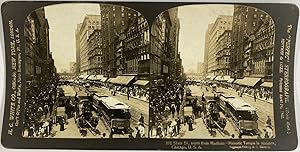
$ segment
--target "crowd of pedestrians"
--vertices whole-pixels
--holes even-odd
[[[56,89],[57,85],[56,81],[52,80],[54,81],[48,81],[45,83],[39,83],[35,81],[31,81],[27,83],[26,98],[24,106],[25,106],[25,115],[23,133],[28,135],[24,136],[33,137],[46,136],[50,135],[51,130],[52,126],[51,126],[56,119],[51,118],[54,114],[54,109],[56,97],[57,90]]]
[[[183,101],[184,91],[183,81],[179,79],[175,79],[173,80],[169,80],[164,82],[163,80],[158,80],[150,91],[149,105],[150,115],[150,122],[149,126],[150,130],[150,136],[155,136],[158,138],[168,137],[172,137],[177,136],[180,132],[180,127],[184,122],[184,118],[180,114],[181,106]]]

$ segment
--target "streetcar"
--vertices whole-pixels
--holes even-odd
[[[95,107],[99,108],[98,112],[100,112],[104,120],[108,125],[110,128],[112,133],[116,133],[120,132],[125,133],[129,133],[129,131],[131,131],[130,125],[130,121],[131,115],[129,106],[112,97],[97,95],[99,94],[95,94],[93,97],[93,103]]]
[[[236,126],[242,136],[244,134],[256,135],[258,132],[258,125],[257,120],[258,122],[258,117],[256,113],[256,109],[254,107],[240,99],[233,98],[227,100],[228,104],[227,105],[227,109],[234,125]]]
[[[224,92],[219,90],[215,90],[213,93],[217,96],[220,97],[223,93],[224,95]]]
[[[236,97],[230,94],[219,94],[218,97],[218,102],[220,107],[223,112],[225,112],[225,114],[227,114],[226,111],[227,113],[226,109],[227,111],[228,100],[233,99]]]
[[[215,97],[213,96],[206,96],[204,97],[205,101],[204,100],[202,104],[203,104],[203,116],[204,124],[205,124],[207,128],[217,128],[222,130],[223,131],[226,125],[227,120],[221,115],[220,109],[219,105],[215,99]]]

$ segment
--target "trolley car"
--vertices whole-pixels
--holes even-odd
[[[227,102],[228,103],[227,106],[229,114],[232,119],[233,123],[238,129],[241,135],[242,134],[249,134],[254,135],[258,133],[258,122],[257,124],[258,117],[256,113],[256,109],[254,107],[240,99],[232,98],[234,99],[228,99]]]
[[[228,111],[226,111],[228,107],[228,100],[234,99],[235,97],[233,95],[229,94],[220,94],[218,95],[219,99],[218,97],[219,101],[218,100],[219,104],[219,105],[222,111],[226,114],[228,114],[226,112]]]
[[[99,111],[103,117],[105,122],[107,123],[111,130],[111,132],[116,133],[121,131],[127,133],[130,131],[130,120],[131,116],[129,106],[128,106],[125,104],[112,97],[106,97],[95,94],[93,97],[94,105],[94,106],[99,108]]]

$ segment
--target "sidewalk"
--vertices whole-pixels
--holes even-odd
[[[140,99],[138,96],[134,96],[130,95],[130,98],[132,98],[146,102],[149,102],[145,96],[142,96]],[[115,92],[119,94],[127,97],[127,94],[119,91]],[[107,88],[102,86],[103,87],[99,87],[105,89],[109,91],[112,91]]]
[[[266,100],[258,97],[255,99],[260,100],[264,102],[268,102],[267,103],[273,104],[273,99],[271,99],[273,98]],[[246,96],[254,98],[254,96],[246,93],[245,93],[242,95],[246,95]],[[232,88],[228,88],[228,90],[230,90],[236,93],[237,94],[236,90]],[[227,88],[223,88],[221,89],[225,89]]]
[[[261,101],[267,102],[273,104],[273,100],[272,99],[268,99],[268,100],[257,97],[256,99],[259,100],[263,100]],[[246,93],[244,94],[250,97],[254,98],[254,96]]]
[[[140,99],[139,97],[130,95],[130,98],[132,98],[146,102],[149,102],[146,97],[142,96]],[[118,92],[117,93],[124,96],[128,96],[127,95],[126,93]]]

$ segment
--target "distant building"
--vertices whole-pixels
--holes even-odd
[[[89,36],[93,33],[93,31],[97,29],[101,29],[101,16],[99,15],[86,15],[80,27],[79,34],[78,32],[79,38],[79,45],[80,55],[79,59],[80,69],[80,73],[84,74],[88,74],[89,68],[89,63],[88,59],[89,57],[88,55],[89,51],[88,40]]]
[[[76,62],[70,62],[69,65],[69,69],[70,67],[69,72],[70,73],[76,74],[74,73],[76,73],[76,69],[77,67]]]
[[[232,72],[230,68],[230,64],[231,42],[231,30],[225,30],[219,37],[217,41],[217,45],[216,58],[217,64],[216,71],[217,75],[224,76],[230,76]]]
[[[169,42],[170,48],[170,54],[171,58],[170,69],[171,77],[173,77],[175,78],[181,75],[182,71],[181,70],[182,61],[180,55],[178,51],[179,40],[180,22],[178,16],[178,8],[172,8],[174,9],[169,9],[168,12],[169,12],[171,25],[169,33],[170,33],[170,38]]]
[[[232,16],[228,16],[220,15],[216,20],[211,27],[209,34],[208,51],[207,63],[208,65],[208,73],[211,75],[218,75],[218,66],[217,57],[216,55],[218,51],[218,38],[222,35],[224,31],[233,29],[232,28]]]
[[[75,31],[76,47],[76,74],[77,76],[80,72],[80,64],[81,66],[80,61],[80,31],[82,24],[82,23],[78,24],[77,23],[77,27]]]
[[[205,64],[202,62],[198,62],[197,65],[197,70],[196,70],[198,75],[205,76],[205,72],[206,74],[205,69]]]
[[[208,62],[209,46],[209,41],[210,31],[213,25],[214,24],[209,24],[207,29],[205,33],[205,37],[204,52],[204,75],[207,75],[208,71]]]
[[[103,75],[105,70],[103,68],[103,51],[102,46],[103,48],[103,41],[102,43],[103,38],[101,36],[101,30],[99,29],[95,29],[91,35],[89,37],[87,41],[88,41],[88,74],[92,75]]]

